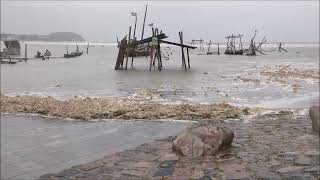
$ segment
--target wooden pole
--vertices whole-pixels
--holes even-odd
[[[127,70],[128,59],[129,55],[129,46],[127,46],[126,49],[126,60],[125,69]],[[130,44],[131,34],[131,26],[129,26],[129,33],[128,44]]]
[[[147,12],[147,5],[146,5],[144,18],[142,31],[141,40],[143,39],[144,33],[145,24]]]
[[[120,41],[119,46],[119,50],[116,63],[115,67],[115,71],[116,70],[122,69],[120,68],[122,63],[123,63],[125,52],[126,54],[126,49],[128,45],[127,44],[127,36],[126,36]]]
[[[239,37],[240,38],[240,50],[241,50],[241,52],[243,52],[242,40],[241,40],[241,36]],[[242,53],[241,53],[242,54]]]
[[[26,62],[27,58],[27,42],[25,45],[25,57],[24,59]]]
[[[158,49],[159,63],[159,69],[161,72],[162,68],[162,63],[161,50],[160,44],[158,41]]]
[[[188,69],[190,69],[190,63],[189,52],[189,48],[187,48],[187,52],[188,64]]]
[[[227,43],[226,52],[230,51],[229,50],[229,36],[227,39]]]
[[[87,43],[87,49],[86,54],[88,54],[89,48],[89,43]],[[117,39],[117,41],[118,41],[118,40]]]
[[[219,46],[219,42],[218,44],[218,53],[216,54],[220,55]]]
[[[150,62],[149,71],[151,71],[153,60],[153,56],[154,46],[152,41],[151,43],[151,50],[150,54],[151,52],[150,57]],[[154,29],[152,26],[152,39],[155,35],[154,34]]]
[[[136,32],[136,28],[137,20],[137,13],[135,16],[135,22],[134,33],[133,38],[136,39],[136,35],[135,37]]]
[[[182,66],[184,66],[185,70],[187,70],[187,66],[186,65],[184,51],[183,46],[181,46],[182,54]],[[181,45],[183,45],[183,32],[181,32],[183,31],[179,32],[180,40]]]

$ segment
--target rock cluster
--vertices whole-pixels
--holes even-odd
[[[177,137],[173,143],[173,150],[181,155],[188,156],[195,156],[195,157],[208,155],[212,155],[216,154],[219,150],[229,146],[232,142],[234,135],[233,131],[226,127],[225,124],[219,123],[221,124],[199,124],[191,127],[181,132]]]

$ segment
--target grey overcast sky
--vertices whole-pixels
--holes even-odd
[[[51,32],[76,32],[83,36],[87,41],[96,42],[115,42],[117,37],[123,37],[128,31],[128,25],[134,25],[134,19],[129,12],[134,11],[138,13],[137,35],[140,39],[145,5],[148,4],[148,8],[147,23],[155,22],[155,26],[163,30],[173,40],[177,40],[179,30],[183,30],[185,39],[200,38],[223,42],[226,35],[233,33],[240,33],[245,35],[245,39],[247,42],[257,28],[259,37],[266,36],[269,42],[319,42],[319,1],[206,1],[5,1],[1,0],[1,32],[21,34],[47,34]],[[150,30],[148,26],[146,32],[149,36]]]

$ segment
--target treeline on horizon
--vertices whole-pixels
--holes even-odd
[[[78,41],[82,42],[86,40],[80,35],[73,32],[55,32],[47,35],[28,34],[17,34],[1,33],[1,40],[13,40],[11,39],[22,41],[55,41],[59,42],[64,41]]]

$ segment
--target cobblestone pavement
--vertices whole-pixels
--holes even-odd
[[[308,116],[299,116],[285,113],[283,114],[273,114],[263,115],[249,119],[227,122],[235,130],[235,138],[231,148],[219,153],[215,156],[211,156],[196,158],[188,158],[178,156],[172,152],[172,137],[144,144],[131,150],[127,150],[110,155],[92,162],[66,169],[56,174],[47,174],[40,177],[40,179],[104,179],[213,179],[306,179],[310,180],[319,178],[319,136],[311,130],[311,122]]]
[[[54,119],[31,116],[23,116],[1,115],[1,179],[28,179],[37,178],[41,175],[47,173],[56,173],[66,168],[93,161],[106,155],[127,149],[133,148],[146,142],[150,142],[156,139],[163,138],[169,135],[174,135],[183,129],[189,123],[173,122],[141,122],[117,121],[109,120],[105,122],[65,121],[67,120]]]

